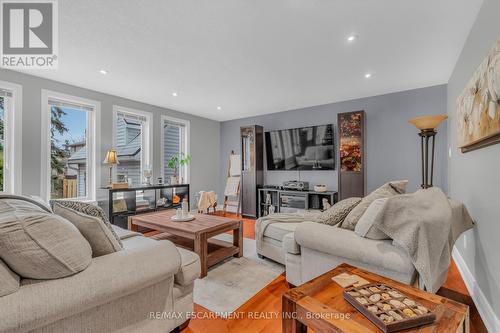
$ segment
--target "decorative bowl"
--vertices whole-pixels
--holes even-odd
[[[314,186],[314,191],[317,192],[326,192],[327,190],[327,186],[323,184],[319,184]]]

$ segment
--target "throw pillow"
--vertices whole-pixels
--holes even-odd
[[[53,206],[54,213],[66,219],[76,226],[77,228],[90,245],[92,249],[92,256],[97,257],[119,251],[123,248],[122,247],[113,234],[100,218],[84,214],[70,208],[63,206],[56,202]]]
[[[1,199],[0,204],[0,257],[13,271],[24,278],[39,279],[57,279],[72,275],[85,269],[91,262],[91,247],[73,224],[59,216],[43,211],[31,203],[14,199]]]
[[[371,203],[377,199],[382,198],[390,197],[396,195],[405,193],[405,189],[408,182],[407,179],[403,181],[393,181],[385,184],[374,191],[367,196],[363,198],[361,202],[351,211],[342,223],[341,227],[345,229],[354,230],[357,223],[366,210],[367,210]]]
[[[353,197],[352,198],[348,198],[336,203],[331,207],[326,210],[319,215],[316,220],[317,222],[329,225],[335,225],[342,222],[353,208],[361,202],[361,198]]]
[[[11,271],[7,265],[0,259],[0,297],[16,292],[20,286],[20,279],[18,275]]]
[[[111,224],[107,216],[101,207],[91,204],[83,202],[78,201],[64,200],[53,200],[50,202],[53,207],[55,203],[60,205],[71,209],[75,211],[101,219],[106,226],[111,232],[120,245],[121,248],[124,247],[119,237],[116,233]]]
[[[36,206],[49,213],[52,213],[50,206],[39,197],[37,196],[29,196],[31,197],[26,196],[10,194],[2,194],[1,196],[0,194],[0,199],[10,199],[22,201],[30,203]],[[15,204],[15,201],[11,201],[12,204]]]
[[[381,231],[375,226],[373,225],[383,208],[385,204],[389,198],[382,198],[376,200],[372,202],[368,208],[359,220],[355,227],[354,232],[359,236],[371,239],[380,240],[391,239],[386,234]]]

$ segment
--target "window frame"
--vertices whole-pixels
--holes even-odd
[[[165,177],[164,172],[165,168],[164,153],[164,125],[165,121],[170,122],[176,123],[183,124],[185,128],[184,139],[184,155],[190,155],[190,121],[185,119],[177,118],[165,115],[161,115],[160,120],[161,135],[160,137],[161,155],[160,153],[161,161],[161,177],[163,178]],[[185,174],[183,177],[184,183],[189,183],[190,181],[191,168],[190,163],[186,168]],[[164,182],[166,183],[170,180],[164,179]]]
[[[145,117],[146,119],[146,124],[144,127],[144,133],[141,132],[142,143],[141,152],[141,163],[140,170],[142,180],[143,174],[144,166],[149,165],[153,170],[153,140],[154,136],[153,125],[153,114],[150,112],[134,109],[117,105],[113,105],[112,135],[112,145],[113,149],[116,149],[117,122],[118,118],[118,113],[131,114],[129,115]],[[113,173],[113,177],[116,177],[117,169],[118,168],[114,168]]]
[[[40,196],[45,200],[51,200],[51,160],[50,156],[51,148],[51,107],[49,104],[49,99],[55,99],[70,103],[84,105],[93,109],[88,111],[87,124],[86,144],[87,152],[87,180],[86,197],[70,198],[74,200],[88,202],[95,202],[97,195],[97,182],[101,174],[100,152],[99,148],[100,138],[101,103],[98,101],[48,90],[41,89],[41,133],[42,138],[41,143]]]
[[[4,189],[0,193],[18,194],[22,194],[22,86],[20,85],[5,81],[0,81],[0,89],[8,91],[12,93],[7,109],[4,102],[4,139]],[[14,147],[15,142],[19,143]]]

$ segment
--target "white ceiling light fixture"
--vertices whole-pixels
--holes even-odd
[[[349,35],[347,38],[346,38],[349,43],[353,43],[354,42],[358,39],[358,35],[354,34]]]
[[[176,92],[172,92],[172,96],[177,97],[178,95],[178,93]]]
[[[104,69],[101,69],[99,72],[104,75],[108,74],[108,71]]]
[[[368,79],[372,77],[372,74],[370,73],[366,73],[365,76],[366,79]]]
[[[221,106],[217,106],[217,110],[220,110],[218,111],[222,110],[222,107]]]

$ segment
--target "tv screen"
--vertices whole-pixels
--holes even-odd
[[[266,132],[265,134],[267,165],[268,170],[335,170],[334,136],[333,125],[327,125],[315,126]]]

